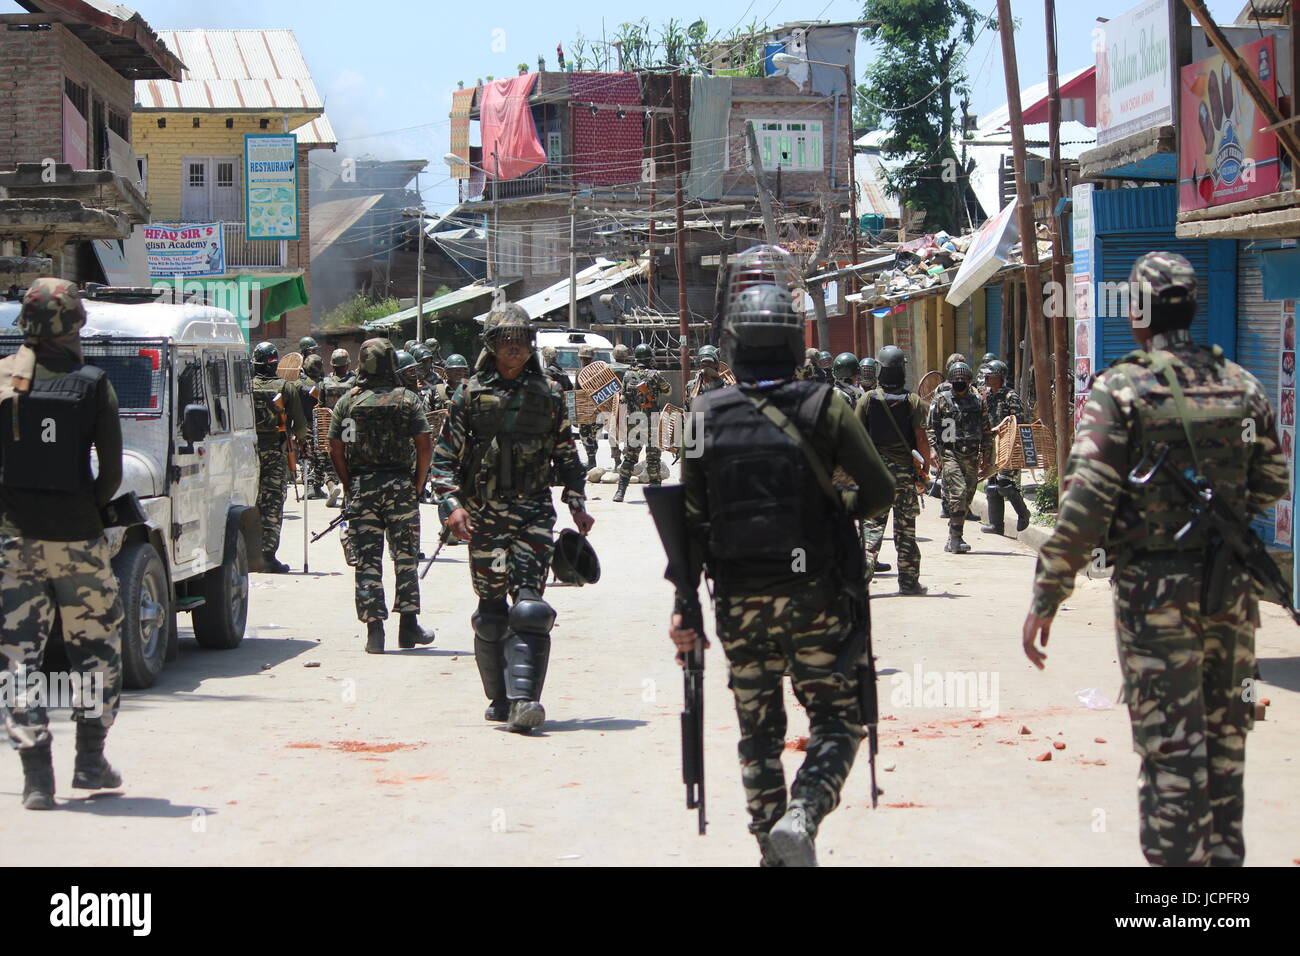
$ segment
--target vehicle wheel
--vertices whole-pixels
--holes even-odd
[[[249,589],[247,549],[243,535],[237,532],[233,535],[233,544],[222,565],[205,574],[202,593],[206,602],[191,613],[195,639],[201,647],[209,649],[231,649],[239,645],[244,635],[247,617]]]
[[[169,587],[162,561],[153,547],[147,543],[132,542],[124,545],[112,564],[117,579],[124,613],[121,644],[123,685],[127,688],[140,689],[152,686],[164,665],[172,613]]]

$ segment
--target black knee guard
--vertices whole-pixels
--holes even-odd
[[[504,600],[480,600],[479,605],[471,619],[475,635],[474,645],[475,657],[486,696],[491,700],[501,700],[506,698],[506,687],[504,643],[508,630],[509,611]]]
[[[556,617],[554,609],[534,591],[526,589],[520,592],[509,613],[509,630],[504,643],[506,695],[511,700],[540,700],[548,666],[551,641],[549,633]]]

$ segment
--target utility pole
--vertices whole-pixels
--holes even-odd
[[[651,216],[649,223],[649,256],[647,282],[647,309],[652,310],[654,306],[655,288],[657,280],[656,221],[653,215],[656,211],[657,155],[657,114],[648,112],[647,116],[650,126],[650,143],[651,175],[649,195],[649,209]]]
[[[1061,103],[1058,73],[1055,0],[1044,0],[1045,10],[1049,99],[1049,152],[1051,219],[1053,254],[1051,273],[1057,293],[1051,300],[1059,305],[1052,319],[1052,334],[1055,368],[1055,426],[1058,476],[1064,475],[1072,442],[1073,409],[1065,303],[1072,300],[1073,290],[1067,287],[1060,219],[1060,205],[1064,196],[1060,152]]]
[[[569,328],[574,330],[578,327],[577,316],[576,274],[577,270],[576,231],[576,182],[571,178],[569,213]]]
[[[683,119],[681,87],[682,76],[680,72],[674,72],[671,76],[671,90],[674,121],[674,163],[676,227],[675,247],[678,285],[679,335],[679,352],[681,368],[681,397],[685,401],[690,362],[688,338],[689,334],[686,276],[686,252],[684,214],[683,179],[684,175],[683,149],[685,134]]]
[[[494,172],[492,186],[492,209],[493,219],[488,251],[489,266],[488,270],[490,279],[494,287],[493,298],[494,308],[500,299],[499,280],[498,242],[499,228],[499,190],[500,184],[498,148],[494,145],[492,153],[494,165]]]
[[[764,222],[766,240],[769,245],[777,244],[777,232],[773,214],[771,197],[766,184],[765,175],[752,122],[746,122],[746,134],[749,148],[751,168],[756,182],[756,189]]]
[[[422,199],[419,189],[419,176],[417,173],[416,180],[418,205],[417,206],[418,246],[416,288],[417,311],[416,340],[423,343],[423,317],[424,295],[423,287],[424,273],[425,227]]]
[[[1001,35],[1005,80],[1008,95],[1009,123],[1012,135],[1019,220],[1027,303],[1027,322],[1035,376],[1035,405],[1038,416],[1055,434],[1055,418],[1053,414],[1051,379],[1045,337],[1041,284],[1037,251],[1037,237],[1029,185],[1026,178],[1026,151],[1010,0],[998,0],[998,22]]]

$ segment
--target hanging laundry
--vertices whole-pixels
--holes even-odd
[[[574,142],[573,173],[578,182],[590,185],[617,185],[640,181],[645,139],[645,119],[641,107],[643,103],[639,77],[631,73],[575,73],[569,75]],[[603,107],[631,106],[620,119],[617,109]],[[594,114],[586,104],[594,104],[598,107]]]
[[[450,136],[451,152],[467,162],[453,164],[449,167],[451,177],[459,179],[469,178],[471,170],[468,164],[470,116],[475,90],[471,89],[453,90],[452,97]]]
[[[528,100],[538,76],[533,73],[485,84],[480,104],[480,118],[485,168],[492,179],[509,180],[522,176],[546,162],[546,155],[539,139]]]

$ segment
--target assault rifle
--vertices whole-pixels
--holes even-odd
[[[448,507],[446,498],[437,499],[438,512],[443,523],[437,547],[426,563],[420,574],[420,580],[425,577],[443,548],[452,537],[453,533],[448,522],[451,512]]]
[[[346,520],[346,514],[341,513],[324,529],[311,537],[311,543],[315,543],[330,533],[342,523]]]
[[[692,564],[685,518],[685,488],[679,484],[646,487],[645,497],[668,559],[665,578],[673,584],[678,595],[687,598],[687,607],[682,613],[683,627],[695,630],[700,637],[690,654],[678,654],[683,667],[685,707],[681,714],[682,752],[682,775],[686,790],[686,807],[698,812],[698,834],[705,835],[707,827],[704,764],[704,632],[702,610],[698,600],[698,585],[702,568]]]
[[[1203,527],[1206,535],[1205,556],[1200,598],[1202,614],[1213,615],[1221,612],[1229,570],[1234,563],[1244,566],[1269,596],[1283,606],[1300,625],[1300,616],[1291,599],[1291,593],[1278,567],[1255,531],[1237,515],[1205,478],[1191,469],[1180,470],[1169,461],[1170,447],[1165,443],[1153,443],[1146,455],[1128,474],[1128,482],[1136,488],[1147,484],[1157,472],[1164,471],[1184,498],[1192,516],[1174,537],[1179,542]]]

